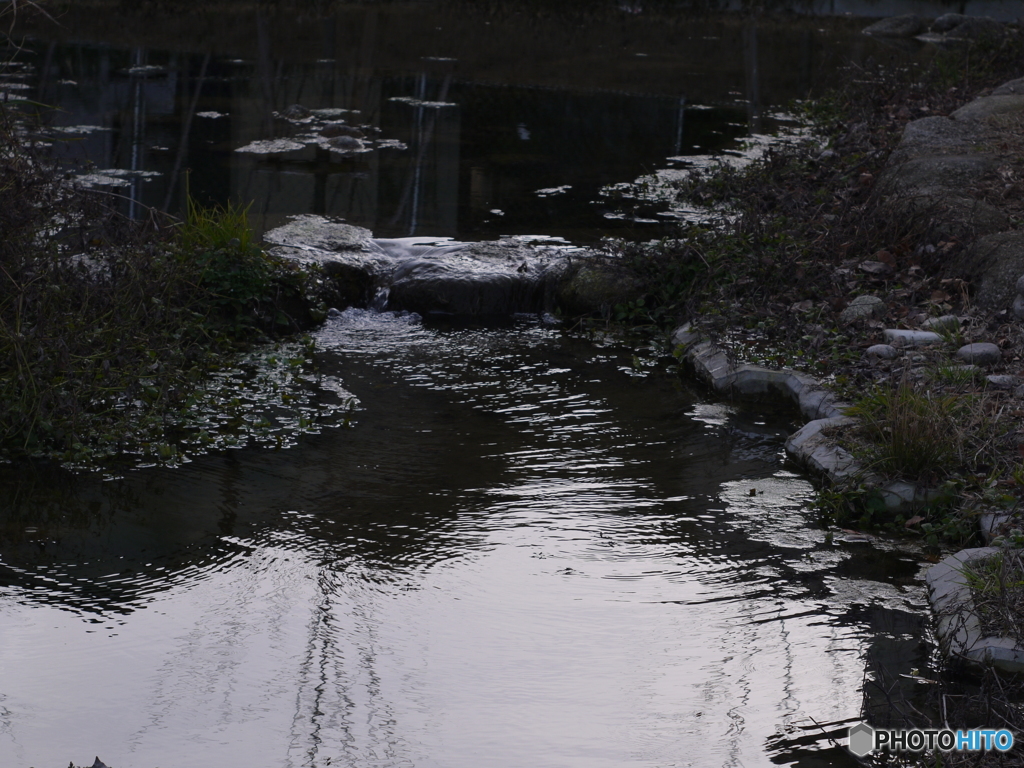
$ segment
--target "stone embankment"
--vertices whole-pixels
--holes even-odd
[[[974,289],[974,304],[981,312],[1010,321],[1024,319],[1024,236],[1012,205],[1000,205],[1000,179],[1009,183],[1019,171],[1024,141],[1024,78],[1008,82],[947,116],[931,116],[910,122],[872,193],[876,202],[903,217],[927,217],[931,229],[940,239],[969,242],[963,273]],[[724,397],[792,402],[808,422],[785,443],[789,456],[838,485],[853,483],[875,487],[893,512],[926,505],[937,492],[908,482],[882,480],[866,470],[829,436],[831,429],[851,423],[845,405],[815,379],[797,372],[733,363],[729,355],[698,331],[696,321],[678,328],[672,337],[699,378]],[[1007,670],[1024,671],[1024,651],[1014,639],[984,636],[963,573],[964,563],[998,553],[998,548],[988,547],[960,551],[929,570],[927,577],[939,637],[945,652],[972,662],[993,664]],[[959,335],[961,319],[947,314],[919,321],[918,327],[883,329],[883,343],[867,347],[865,357],[874,361],[913,357],[925,346],[942,344]],[[1012,390],[1015,397],[1024,398],[1024,380],[1008,373],[985,373],[1011,353],[988,339],[961,345],[954,356],[963,372],[984,375],[985,387]],[[932,25],[929,35],[976,37],[1001,34],[1001,24],[944,17]],[[848,325],[880,316],[885,307],[882,298],[863,295],[850,302],[839,321]],[[906,37],[926,33],[927,25],[915,18],[901,17],[876,24],[866,33]],[[1008,514],[994,510],[980,517],[983,538],[990,543],[1005,531]]]

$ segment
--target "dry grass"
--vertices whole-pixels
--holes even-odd
[[[1024,551],[1017,549],[1004,549],[992,557],[969,562],[965,567],[964,574],[971,589],[973,601],[984,632],[988,635],[1013,638],[1019,642],[1024,640]]]

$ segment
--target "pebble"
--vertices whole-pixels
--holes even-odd
[[[870,347],[865,351],[865,355],[870,359],[894,359],[899,355],[899,351],[891,345],[887,344],[877,344]]]
[[[930,318],[921,324],[922,329],[934,331],[954,331],[960,328],[960,322],[959,318],[953,315],[946,315],[936,318]]]
[[[1014,388],[1020,381],[1016,376],[1004,374],[998,374],[985,377],[990,386],[999,389],[1004,389],[1008,390]]]
[[[989,343],[973,343],[962,346],[956,353],[958,358],[966,362],[981,365],[990,365],[999,362],[1002,358],[1002,354],[1000,350],[995,344]]]
[[[902,346],[906,347],[927,344],[938,343],[942,341],[941,337],[934,332],[897,329],[886,329],[883,333],[884,338],[894,346]]]
[[[840,314],[839,318],[841,322],[847,323],[860,319],[878,316],[885,310],[885,302],[880,298],[869,295],[863,295],[855,298],[849,304]]]

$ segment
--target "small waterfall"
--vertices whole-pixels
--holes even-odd
[[[382,285],[377,287],[373,297],[369,303],[369,309],[378,312],[382,312],[386,310],[390,291],[390,285]]]

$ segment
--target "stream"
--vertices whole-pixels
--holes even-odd
[[[340,306],[315,333],[319,370],[357,400],[349,424],[303,435],[279,449],[250,445],[109,477],[44,466],[0,467],[0,767],[90,765],[97,754],[110,768],[326,768],[640,768],[858,765],[840,743],[861,714],[922,693],[899,675],[930,674],[933,650],[920,555],[871,536],[823,530],[808,477],[784,460],[796,413],[717,402],[666,361],[596,332],[574,334],[549,316],[520,315],[489,323]],[[812,2],[763,16],[665,10],[667,3],[597,3],[584,14],[544,14],[533,3],[341,3],[330,16],[211,8],[203,23],[122,9],[117,15],[72,5],[60,28],[28,23],[24,58],[0,79],[0,90],[58,106],[46,127],[71,175],[117,198],[125,216],[144,217],[149,206],[180,213],[187,190],[203,203],[251,202],[250,221],[262,233],[309,213],[367,228],[382,243],[519,239],[586,247],[606,236],[656,239],[690,216],[664,185],[691,167],[742,159],[799,129],[786,105],[853,66],[925,60],[927,48],[866,39],[863,19]]]
[[[0,578],[0,765],[61,765],[97,754],[113,768],[172,766],[530,766],[853,765],[842,749],[830,745],[860,713],[866,666],[881,665],[890,676],[929,664],[925,599],[915,557],[859,539],[828,541],[810,504],[811,485],[781,458],[791,418],[710,402],[664,370],[637,368],[630,350],[608,341],[575,339],[530,318],[502,327],[426,326],[414,316],[351,309],[332,318],[318,334],[324,366],[342,376],[361,401],[352,429],[331,429],[288,450],[242,449],[172,469],[136,471],[117,481],[37,478],[47,489],[46,503],[10,500]]]

